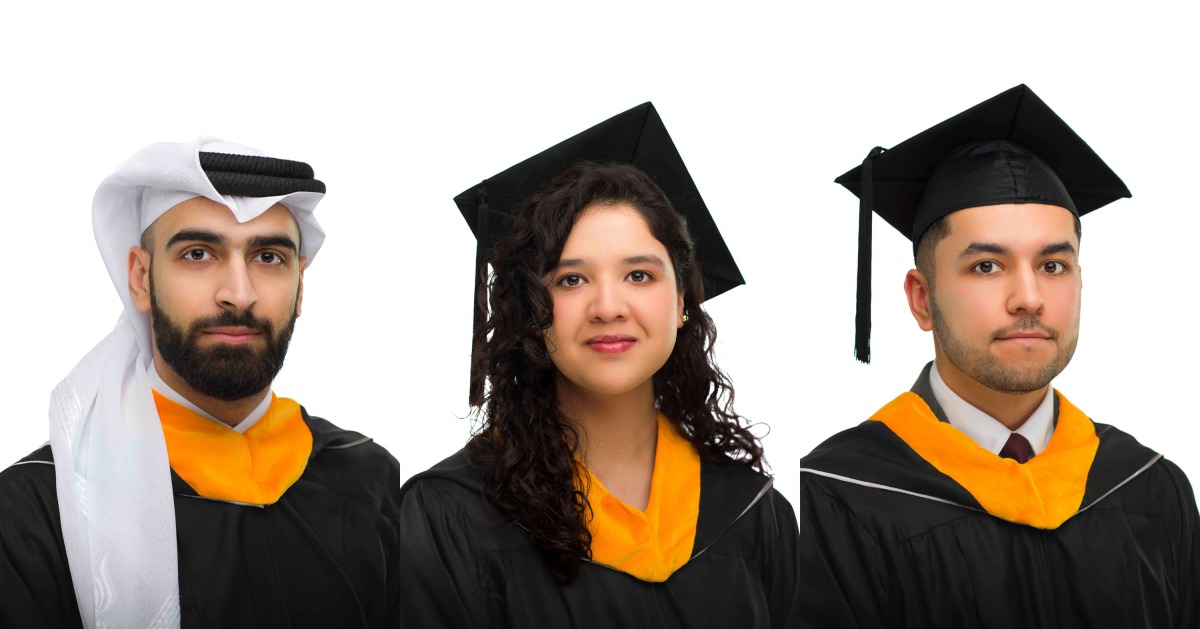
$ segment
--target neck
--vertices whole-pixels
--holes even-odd
[[[154,367],[160,378],[176,392],[195,405],[230,427],[234,427],[247,417],[262,401],[270,393],[270,387],[249,397],[231,401],[223,400],[202,394],[193,388],[159,355],[156,348]]]
[[[580,456],[589,468],[613,494],[624,499],[622,488],[632,485],[645,491],[633,491],[635,495],[648,495],[650,478],[653,472],[657,440],[657,411],[655,407],[652,381],[648,381],[634,390],[620,395],[606,395],[584,390],[560,375],[557,382],[558,401],[563,412],[581,431]],[[632,503],[642,502],[644,508],[644,501],[632,496]]]
[[[937,370],[948,387],[967,402],[998,421],[1010,430],[1015,431],[1023,425],[1043,401],[1047,393],[1048,385],[1032,392],[1009,392],[997,391],[982,384],[958,368],[939,351],[936,358]]]

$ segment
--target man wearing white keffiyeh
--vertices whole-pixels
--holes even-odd
[[[125,307],[113,332],[79,362],[51,395],[49,444],[0,473],[0,626],[131,627],[228,626],[386,626],[392,623],[394,594],[385,587],[395,569],[395,495],[400,469],[393,458],[363,435],[339,429],[270,391],[301,308],[303,270],[318,252],[325,235],[312,214],[325,189],[306,164],[267,157],[248,147],[207,139],[188,144],[155,144],[137,153],[101,184],[93,202],[93,224],[101,254]]]

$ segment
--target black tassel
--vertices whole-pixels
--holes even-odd
[[[863,161],[861,171],[861,179],[859,225],[859,238],[856,310],[855,358],[861,362],[870,364],[871,304],[871,263],[873,207],[873,160],[885,151],[882,147],[874,147]]]
[[[480,186],[477,190],[478,207],[477,211],[476,232],[475,303],[473,318],[471,373],[469,396],[469,402],[473,407],[482,404],[484,388],[483,370],[477,367],[482,365],[483,346],[486,339],[484,324],[486,320],[488,307],[487,282],[489,227],[489,210],[486,187]]]

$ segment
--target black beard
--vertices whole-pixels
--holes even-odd
[[[218,315],[194,321],[187,330],[173,320],[159,305],[151,286],[152,324],[155,346],[166,363],[194,390],[203,395],[225,401],[241,400],[260,393],[268,388],[282,367],[296,320],[294,312],[285,328],[275,335],[272,323],[264,319],[257,319],[247,311],[237,313],[225,311]],[[249,346],[222,344],[202,350],[196,342],[205,329],[219,326],[241,326],[260,332],[266,341],[266,347],[261,351]]]

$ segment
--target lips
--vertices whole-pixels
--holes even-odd
[[[636,342],[636,338],[628,335],[614,334],[608,335],[600,335],[589,338],[585,343],[592,349],[602,353],[611,354],[624,352],[630,348]]]
[[[1057,330],[1043,325],[1035,316],[1021,319],[1008,327],[997,330],[992,336],[993,340],[1002,341],[1014,341],[1030,343],[1038,341],[1055,340],[1058,336]]]
[[[220,326],[203,330],[205,334],[217,340],[228,343],[245,343],[253,341],[261,335],[261,332],[252,328],[241,326]]]
[[[996,337],[999,340],[1048,340],[1052,337],[1048,335],[1039,333],[1018,333],[1014,334],[1008,334]]]

